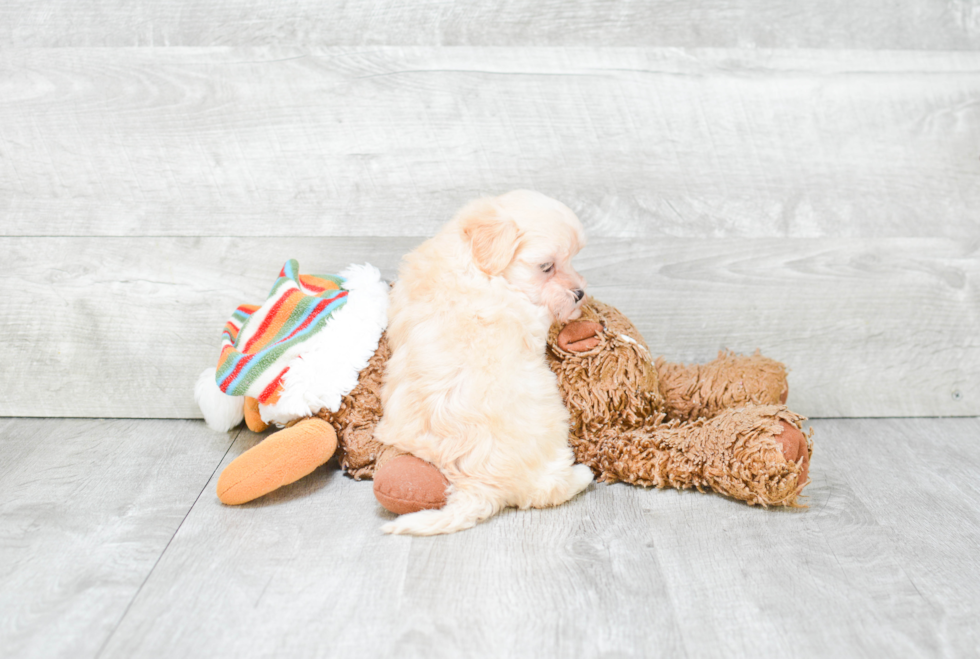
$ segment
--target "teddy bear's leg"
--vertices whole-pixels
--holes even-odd
[[[317,417],[311,417],[300,421],[291,427],[276,432],[238,457],[227,466],[218,479],[217,492],[219,499],[225,504],[236,505],[248,502],[307,475],[329,460],[337,449],[337,437],[334,428],[326,421]]]
[[[660,358],[655,363],[665,400],[667,418],[692,421],[700,417],[711,417],[726,409],[749,404],[770,405],[785,403],[788,395],[788,384],[784,364],[758,354],[743,356],[722,352],[714,361],[701,365],[685,365],[670,363]]]
[[[377,469],[374,474],[374,493],[379,503],[390,512],[400,515],[425,510],[442,508],[446,502],[449,483],[445,476],[432,464],[409,454],[379,457]],[[387,447],[390,452],[401,453],[391,447]]]
[[[780,406],[750,406],[725,410],[714,417],[689,424],[678,424],[670,445],[684,471],[689,467],[692,451],[700,465],[699,481],[692,484],[700,489],[705,487],[751,504],[800,507],[797,499],[808,482],[809,464],[813,446],[802,430],[803,418]]]
[[[800,429],[803,418],[779,406],[748,406],[724,411],[709,419],[702,418],[690,423],[667,423],[646,431],[637,430],[623,433],[610,430],[595,437],[586,437],[576,448],[577,455],[607,481],[619,480],[645,486],[710,489],[751,504],[797,506],[797,498],[808,481],[808,470],[812,449],[811,443]]]
[[[244,403],[244,417],[246,424],[250,431],[258,433],[264,432],[269,426],[261,418],[259,408],[259,404],[256,398],[252,397],[246,397]]]

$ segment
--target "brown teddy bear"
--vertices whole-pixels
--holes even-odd
[[[758,354],[746,357],[723,353],[710,364],[685,366],[654,358],[634,325],[616,309],[591,298],[583,305],[580,319],[550,329],[547,355],[571,417],[570,440],[578,461],[589,466],[601,482],[623,481],[644,486],[709,489],[753,505],[799,507],[798,497],[807,483],[812,444],[800,429],[803,418],[784,407],[788,393],[785,366]],[[443,504],[445,492],[430,465],[410,455],[397,457],[378,468],[374,476],[375,495],[386,509],[401,514]]]
[[[646,486],[709,489],[753,505],[799,506],[798,496],[807,483],[812,444],[800,430],[803,418],[784,407],[788,390],[784,365],[759,355],[741,357],[725,353],[709,364],[686,366],[653,359],[640,333],[619,311],[592,298],[584,304],[581,318],[550,330],[548,356],[571,417],[570,440],[578,461],[591,467],[601,481],[622,481]],[[234,460],[222,473],[218,482],[218,496],[227,505],[247,502],[303,477],[337,454],[342,468],[355,479],[374,477],[374,495],[387,510],[399,514],[443,506],[449,482],[433,465],[374,441],[373,430],[381,416],[380,391],[388,347],[383,334],[376,350],[336,413],[325,409],[289,424]],[[244,399],[247,426],[258,433],[266,428],[253,397]]]
[[[553,326],[549,338],[549,358],[571,417],[570,440],[578,461],[590,466],[601,481],[622,481],[647,486],[710,489],[750,504],[798,506],[797,497],[807,483],[811,444],[800,430],[803,418],[783,407],[788,393],[785,366],[758,354],[742,358],[725,352],[710,364],[686,366],[653,359],[639,331],[617,310],[592,298],[584,306],[581,318],[562,327]]]

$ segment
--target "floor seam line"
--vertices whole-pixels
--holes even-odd
[[[205,482],[194,501],[190,506],[155,561],[153,565],[142,581],[114,626],[94,656],[97,659],[101,657],[109,643],[127,616],[133,604],[154,572],[189,515],[193,511],[214,475],[226,458],[228,453],[237,441],[243,431],[240,428],[231,441],[209,477]]]

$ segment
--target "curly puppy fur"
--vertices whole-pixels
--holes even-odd
[[[585,489],[593,478],[588,466],[573,465],[574,456],[569,444],[569,416],[545,356],[549,328],[554,321],[565,322],[578,316],[586,282],[569,263],[585,242],[582,226],[572,211],[553,199],[528,191],[517,191],[495,198],[478,200],[464,207],[441,232],[405,257],[392,292],[388,332],[392,355],[387,366],[382,396],[384,415],[376,431],[377,440],[431,462],[447,476],[452,487],[445,508],[404,515],[382,527],[385,532],[424,535],[453,532],[470,527],[510,505],[522,508],[558,505]]]

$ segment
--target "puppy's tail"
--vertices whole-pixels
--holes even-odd
[[[456,490],[451,494],[443,508],[435,510],[426,510],[404,515],[382,526],[383,533],[424,536],[429,535],[446,534],[470,528],[499,511],[503,507],[492,497],[484,493]]]

